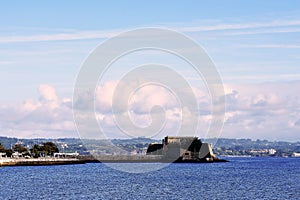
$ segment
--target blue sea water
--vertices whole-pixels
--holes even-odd
[[[9,167],[4,167],[0,168],[0,199],[296,199],[300,199],[300,158],[227,158],[232,162],[224,163],[196,164],[172,164],[165,168],[152,172],[139,174],[127,173],[114,170],[101,163],[93,163],[81,165],[39,166]],[[132,164],[135,165],[141,165],[142,168],[144,164]]]

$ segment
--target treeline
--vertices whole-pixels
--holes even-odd
[[[27,156],[37,158],[39,157],[52,156],[55,154],[53,153],[59,153],[59,150],[55,143],[51,142],[45,142],[40,145],[36,144],[31,147],[33,148],[29,148],[29,149],[24,146],[20,144],[16,144],[11,148],[5,148],[0,142],[0,153],[5,153],[7,157],[12,157],[16,152],[21,155],[25,157]]]

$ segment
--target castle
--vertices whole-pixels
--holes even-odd
[[[215,155],[214,155],[210,144],[206,143],[202,143],[202,141],[196,137],[182,137],[166,136],[162,141],[162,143],[152,143],[148,145],[147,154],[148,155],[159,155],[163,156],[165,160],[174,161],[213,161],[217,159]]]

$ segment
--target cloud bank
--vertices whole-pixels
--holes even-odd
[[[295,81],[291,82],[274,82],[255,84],[225,85],[226,91],[226,119],[221,137],[238,138],[267,139],[274,140],[300,140],[300,107],[299,103],[300,97],[299,93],[300,81]],[[40,85],[38,89],[39,95],[39,99],[27,99],[23,102],[17,105],[2,104],[0,107],[0,133],[5,136],[26,138],[43,137],[51,138],[64,137],[78,137],[73,119],[72,106],[71,98],[61,98],[57,96],[55,88],[50,85]],[[157,86],[147,86],[134,93],[128,101],[128,111],[134,124],[141,127],[148,126],[152,119],[149,112],[153,106],[158,105],[164,108],[166,115],[166,121],[164,129],[157,137],[174,133],[180,127],[182,112],[193,112],[182,109],[175,97],[166,90]],[[111,109],[113,92],[117,82],[115,81],[108,81],[98,87],[95,94],[96,116],[102,129],[109,137],[116,138],[121,138],[125,135],[117,129]],[[198,136],[204,137],[209,126],[211,117],[210,108],[210,97],[200,88],[194,88],[199,105],[199,128],[197,132]]]

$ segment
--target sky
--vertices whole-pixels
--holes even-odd
[[[225,122],[220,137],[300,141],[300,3],[296,1],[230,1],[153,1],[149,2],[133,1],[62,1],[41,2],[33,1],[9,1],[0,3],[0,84],[1,88],[0,109],[0,135],[4,136],[25,138],[46,137],[54,138],[61,137],[79,137],[74,124],[72,106],[72,98],[75,81],[82,65],[92,51],[104,41],[123,32],[137,28],[156,27],[171,29],[187,35],[203,47],[215,64],[223,80],[226,97],[226,107]],[[157,56],[152,52],[146,54],[132,55],[115,66],[101,82],[96,95],[98,120],[104,131],[111,137],[121,137],[115,127],[112,113],[110,113],[112,92],[123,73],[132,63],[138,63],[163,60],[171,65],[188,79],[196,94],[199,105],[203,110],[199,116],[199,127],[197,133],[202,137],[209,127],[210,117],[209,111],[211,99],[202,81],[187,66],[173,58],[163,55]],[[146,126],[151,120],[148,113],[141,112],[141,103],[147,108],[157,104],[165,106],[169,121],[165,133],[171,132],[178,127],[178,105],[163,88],[147,87],[135,94],[130,102],[130,107],[138,113],[131,118],[138,126]]]

